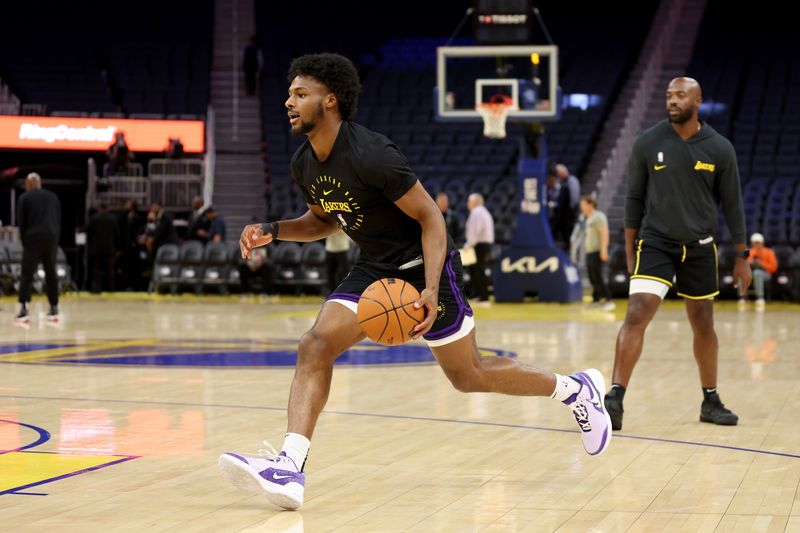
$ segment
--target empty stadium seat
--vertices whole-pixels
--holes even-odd
[[[181,288],[188,288],[198,293],[201,291],[203,284],[203,267],[204,250],[202,242],[191,240],[186,242],[180,247],[180,253],[179,284]]]
[[[281,242],[274,248],[273,261],[275,268],[275,276],[274,283],[277,288],[282,289],[290,289],[294,292],[299,293],[303,282],[301,259],[301,250],[300,245],[294,242]]]
[[[177,293],[180,281],[180,250],[178,246],[174,244],[165,244],[158,248],[153,266],[151,283],[148,292],[156,291],[161,292],[167,287],[172,295]]]
[[[202,284],[203,288],[215,288],[222,294],[228,293],[228,269],[230,268],[228,257],[228,248],[224,242],[212,241],[206,244],[203,254],[203,267]]]
[[[312,242],[302,246],[301,259],[301,266],[302,280],[301,284],[303,288],[312,289],[316,291],[321,291],[327,282],[326,261],[326,253],[324,245],[320,242]]]

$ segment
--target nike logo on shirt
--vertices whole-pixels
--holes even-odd
[[[654,168],[655,171],[659,171],[667,167],[667,165],[655,165]]]

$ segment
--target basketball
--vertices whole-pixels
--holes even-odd
[[[384,345],[400,345],[410,340],[413,329],[424,320],[425,316],[424,308],[414,309],[414,302],[420,298],[420,293],[412,285],[401,279],[393,278],[385,278],[376,281],[364,290],[358,304],[357,315],[359,323],[365,333],[371,340]]]

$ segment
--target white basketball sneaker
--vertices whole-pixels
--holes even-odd
[[[582,433],[583,446],[589,455],[600,455],[609,445],[612,435],[611,419],[605,408],[603,399],[605,392],[605,381],[601,372],[595,369],[590,369],[578,372],[569,376],[581,384],[580,390],[562,402],[570,407]]]
[[[222,475],[238,488],[254,494],[265,494],[272,504],[287,510],[296,510],[303,504],[305,475],[298,468],[294,461],[288,457],[282,452],[277,455],[267,453],[261,457],[246,457],[230,452],[226,452],[219,457],[218,464]]]

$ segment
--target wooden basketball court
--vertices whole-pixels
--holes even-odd
[[[282,444],[295,343],[315,318],[320,299],[154,297],[117,295],[105,297],[67,296],[62,302],[63,324],[44,324],[45,301],[36,299],[30,329],[11,326],[16,302],[0,299],[0,483],[0,531],[161,531],[378,532],[721,531],[800,531],[800,444],[795,425],[800,406],[799,307],[775,304],[762,313],[737,311],[732,303],[718,303],[716,320],[720,343],[720,392],[725,403],[741,417],[737,428],[698,423],[701,392],[691,349],[691,332],[681,303],[666,302],[649,329],[643,355],[626,396],[624,427],[601,457],[586,456],[569,409],[549,399],[455,392],[422,345],[387,349],[366,343],[347,353],[336,370],[330,400],[318,426],[307,465],[306,503],[299,512],[280,512],[261,498],[238,492],[219,476],[215,462],[221,452],[255,453],[265,438],[278,448]],[[595,366],[610,380],[615,339],[624,311],[623,301],[615,313],[588,312],[578,305],[510,304],[476,308],[479,344],[490,353],[511,353],[523,361],[564,373]]]

